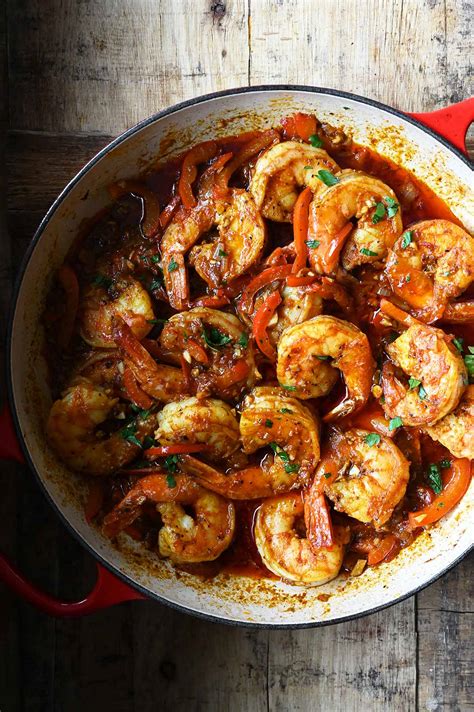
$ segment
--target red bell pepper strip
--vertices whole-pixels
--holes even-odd
[[[286,282],[289,287],[309,286],[315,283],[317,279],[318,279],[316,275],[306,275],[298,276],[293,274],[287,277]]]
[[[199,144],[190,149],[183,160],[178,186],[178,193],[185,208],[190,209],[197,205],[197,201],[193,193],[192,185],[197,176],[197,166],[208,161],[216,155],[219,149],[218,145],[215,141],[211,140]]]
[[[317,122],[315,116],[299,112],[296,113],[284,118],[281,122],[285,136],[288,138],[299,138],[304,141],[308,141],[311,135],[316,134],[317,128]]]
[[[159,218],[160,225],[162,229],[165,229],[168,225],[176,211],[182,199],[176,194],[170,201],[166,207],[161,211]]]
[[[123,385],[128,398],[139,407],[145,410],[149,409],[153,403],[152,399],[139,387],[132,372],[129,368],[125,367],[123,375]]]
[[[292,265],[279,265],[267,268],[255,277],[244,289],[240,303],[240,310],[248,314],[251,314],[253,305],[253,300],[256,293],[261,289],[274,281],[284,279],[292,272]]]
[[[454,508],[454,507],[462,498],[466,492],[471,481],[471,463],[467,458],[453,460],[449,469],[444,470],[443,475],[443,490],[428,506],[420,510],[408,513],[409,523],[412,529],[425,526],[433,523],[437,521]]]
[[[393,534],[389,534],[383,538],[379,545],[369,551],[367,562],[369,566],[372,566],[380,563],[387,558],[387,557],[393,550],[397,545],[397,539]]]
[[[267,330],[268,325],[282,299],[279,292],[277,290],[267,297],[262,305],[257,311],[254,317],[253,326],[253,334],[259,349],[265,355],[272,361],[276,359],[276,352],[268,337]]]

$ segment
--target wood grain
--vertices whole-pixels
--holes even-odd
[[[315,84],[353,91],[411,110],[430,110],[472,94],[472,2],[464,0],[228,0],[222,2],[157,0],[12,0],[8,1],[8,83],[0,70],[0,87],[9,101],[0,102],[0,122],[9,123],[8,160],[0,166],[0,181],[8,175],[8,239],[0,239],[0,295],[3,319],[9,301],[11,278],[40,219],[54,198],[81,166],[115,134],[164,106],[199,94],[228,87],[271,82]],[[370,617],[323,629],[295,631],[252,631],[203,622],[151,602],[129,603],[78,621],[52,621],[0,589],[0,707],[4,711],[82,712],[86,709],[227,711],[398,710],[467,710],[473,708],[472,601],[469,594],[472,557],[418,596]],[[5,463],[0,469],[0,548],[7,550],[34,581],[71,600],[85,594],[95,575],[92,560],[70,537],[37,490],[26,468]],[[6,42],[0,13],[0,69],[6,65]]]

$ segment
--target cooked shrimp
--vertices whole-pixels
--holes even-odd
[[[210,308],[197,307],[188,311],[172,316],[165,325],[160,337],[161,348],[179,362],[181,355],[190,366],[190,375],[197,388],[198,393],[216,395],[225,399],[239,396],[243,388],[251,388],[259,376],[255,364],[253,348],[248,342],[246,329],[237,317],[231,314]]]
[[[319,425],[316,415],[308,408],[276,387],[256,387],[244,400],[240,423],[240,433],[243,451],[248,454],[257,452],[263,448],[268,448],[268,453],[262,457],[259,465],[224,474],[193,458],[183,457],[183,469],[188,473],[197,477],[204,486],[232,499],[254,499],[302,488],[307,485],[316,467],[319,457]]]
[[[81,300],[80,315],[80,333],[83,339],[90,345],[97,348],[115,348],[113,333],[115,319],[120,316],[129,326],[136,337],[140,340],[146,336],[153,327],[150,322],[154,319],[154,315],[150,296],[144,287],[135,279],[128,277],[114,283],[112,288],[108,290],[101,286],[91,285],[87,288]]]
[[[315,197],[310,206],[308,233],[309,240],[318,243],[318,247],[309,251],[310,264],[315,271],[326,275],[333,272],[341,255],[341,265],[347,270],[366,263],[378,262],[384,259],[397,238],[402,233],[402,222],[397,198],[391,188],[378,179],[361,172],[353,171],[342,171],[336,178],[338,182],[325,188]],[[357,225],[351,230],[351,220],[357,220]]]
[[[365,430],[354,428],[344,432],[334,429],[330,434],[311,487],[317,491],[322,491],[333,501],[335,508],[364,523],[371,523],[377,528],[386,523],[390,518],[395,507],[404,497],[409,478],[409,462],[391,439]]]
[[[474,238],[457,225],[446,220],[439,219],[422,221],[411,226],[395,243],[387,261],[386,270],[393,291],[410,305],[415,316],[424,321],[430,322],[440,318],[449,301],[457,297],[465,291],[474,280]]]
[[[228,200],[220,200],[216,202],[215,224],[217,228],[217,235],[210,236],[210,242],[195,245],[189,253],[189,262],[201,277],[212,288],[217,288],[223,284],[224,278],[228,282],[243,274],[258,260],[261,255],[265,244],[266,234],[265,224],[251,194],[244,190],[233,189]]]
[[[196,443],[203,443],[207,445],[206,456],[212,459],[227,458],[239,448],[239,425],[232,408],[222,401],[216,399],[191,397],[181,401],[167,404],[158,415],[158,429],[155,434],[155,438],[163,445],[183,442]]]
[[[338,369],[343,374],[347,390],[347,397],[327,414],[326,419],[341,417],[362,407],[367,401],[370,391],[375,365],[366,335],[352,324],[332,316],[321,315],[300,324],[289,328],[283,333],[278,346],[277,377],[283,387],[293,390],[296,397],[304,399],[319,397],[329,393],[338,379]]]
[[[431,438],[439,442],[443,445],[457,458],[465,458],[474,459],[474,385],[469,385],[463,395],[457,407],[450,413],[440,420],[434,425],[424,428]]]
[[[306,536],[304,525],[304,506],[301,493],[292,493],[269,499],[263,502],[257,512],[254,530],[255,543],[266,567],[272,572],[286,580],[299,584],[310,584],[321,585],[335,578],[338,574],[342,565],[345,546],[349,538],[347,528],[334,526],[334,543],[331,547],[314,550]]]
[[[104,518],[104,529],[108,536],[115,536],[120,531],[128,526],[140,515],[142,506],[147,502],[156,503],[164,525],[159,531],[158,544],[160,554],[176,563],[187,563],[209,561],[216,559],[231,543],[235,527],[235,510],[233,504],[216,494],[208,491],[185,475],[176,475],[171,486],[165,472],[142,477],[118,505]],[[184,509],[183,504],[193,509],[193,516]]]
[[[119,427],[120,420],[116,421],[118,428],[110,435],[96,429],[105,421],[112,417],[118,402],[118,398],[112,398],[104,389],[84,379],[80,382],[66,389],[61,398],[53,403],[47,423],[47,435],[50,443],[63,462],[74,470],[93,475],[108,475],[123,467],[135,459],[142,448],[136,443],[151,434],[156,426],[155,416],[149,415],[145,418],[138,417],[134,422],[124,427],[123,420]]]
[[[127,324],[118,322],[114,329],[114,339],[124,356],[125,364],[131,371],[143,391],[154,399],[165,402],[171,402],[183,395],[189,395],[190,386],[184,376],[182,370],[166,364],[158,364],[151,355],[137,339]]]
[[[468,382],[468,378],[464,362],[459,352],[442,330],[419,323],[413,323],[394,341],[386,346],[386,350],[392,362],[385,362],[382,371],[382,384],[384,399],[383,408],[389,418],[400,417],[404,425],[413,426],[432,425],[452,411],[458,404]],[[410,381],[406,384],[398,377],[394,366],[399,367]]]
[[[257,207],[265,218],[280,222],[291,222],[293,209],[301,188],[309,187],[315,194],[325,186],[317,176],[318,170],[328,170],[333,173],[339,172],[339,168],[335,161],[322,149],[315,148],[308,144],[295,141],[286,141],[273,146],[260,156],[256,164],[249,190],[253,195]]]

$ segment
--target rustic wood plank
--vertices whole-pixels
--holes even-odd
[[[391,0],[303,0],[296,5],[292,0],[257,0],[251,3],[251,51],[250,72],[251,84],[286,82],[336,88],[366,95],[406,110],[430,110],[467,97],[472,91],[466,83],[472,34],[468,29],[473,6],[453,0],[404,0],[396,3]]]
[[[266,684],[268,655],[268,631],[237,628],[195,619],[150,602],[143,602],[134,606],[134,663],[135,671],[134,700],[136,709],[142,712],[155,712],[158,706],[164,710],[185,710],[189,712],[241,712],[267,710]]]
[[[271,632],[269,651],[269,710],[290,709],[294,712],[314,712],[324,709],[357,712],[365,708],[373,712],[392,710],[414,711],[416,707],[416,669],[415,660],[416,640],[414,602],[413,598],[394,607],[365,618],[317,630]]]
[[[162,0],[158,3],[151,0],[84,2],[79,3],[74,0],[17,0],[9,6],[10,85],[13,89],[11,100],[11,126],[15,128],[73,132],[77,131],[118,133],[165,106],[190,97],[231,86],[247,85],[248,80],[248,45],[247,0],[235,0],[226,3],[207,0]]]
[[[419,646],[418,695],[419,710],[461,712],[474,709],[474,654],[473,639],[474,617],[472,590],[472,578],[474,558],[472,555],[451,572],[436,583],[418,595],[418,642]]]

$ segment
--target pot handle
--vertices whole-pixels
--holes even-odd
[[[474,120],[474,97],[472,97],[439,110],[423,113],[409,113],[410,116],[419,121],[429,128],[435,131],[449,141],[457,148],[467,155],[465,136],[470,125]]]
[[[13,565],[4,554],[0,553],[0,580],[18,595],[46,614],[59,617],[78,617],[128,600],[144,599],[145,597],[120,580],[101,565],[97,563],[97,578],[94,586],[90,593],[82,600],[75,602],[64,602],[40,590],[25,578]],[[8,405],[5,405],[0,413],[0,459],[14,460],[24,464],[25,461],[17,439],[11,414]]]

